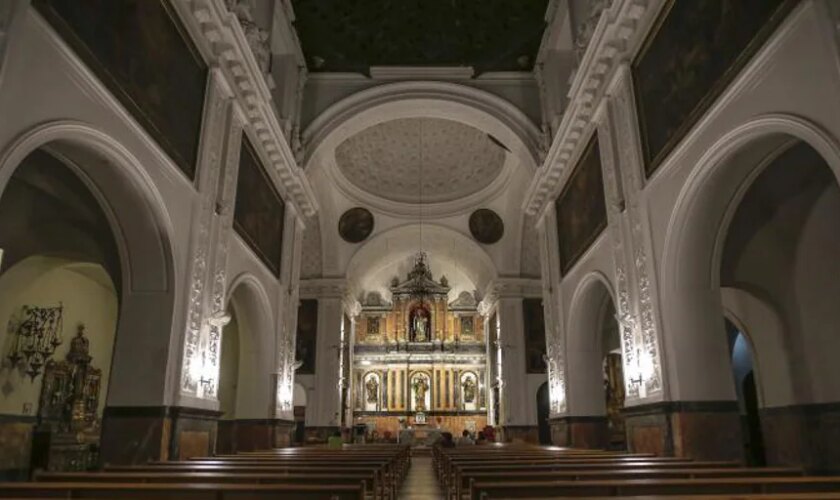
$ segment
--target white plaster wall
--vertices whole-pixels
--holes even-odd
[[[165,215],[164,226],[169,228],[175,269],[174,284],[179,290],[183,285],[195,191],[189,181],[150,138],[105,91],[31,8],[21,12],[13,36],[9,39],[6,56],[0,77],[0,115],[8,118],[0,121],[0,154],[6,153],[14,140],[35,127],[49,122],[70,120],[82,122],[107,133],[145,168],[144,176],[153,189],[154,201],[161,203],[160,210]],[[141,379],[149,371],[167,374],[166,379],[175,382],[180,353],[178,349],[179,342],[173,341],[169,350],[160,356],[120,368],[126,375],[119,380]],[[109,404],[152,405],[170,403],[177,383],[168,387],[146,387],[141,390],[121,391],[119,387],[112,387]],[[181,339],[186,295],[175,292],[173,331],[166,333],[173,339]],[[133,221],[125,220],[122,224],[130,225]]]
[[[79,323],[84,323],[92,358],[92,367],[102,369],[98,414],[101,418],[108,393],[112,354],[117,322],[117,296],[110,278],[104,269],[99,265],[41,256],[34,256],[23,260],[0,275],[0,319],[4,326],[0,331],[0,345],[4,354],[0,370],[0,414],[35,416],[38,410],[43,374],[32,380],[17,367],[12,368],[4,356],[9,352],[15,337],[12,318],[20,318],[21,306],[57,307],[60,302],[63,306],[63,327],[60,332],[64,342],[56,349],[52,359],[56,361],[64,361]],[[24,412],[24,404],[30,405],[31,411]]]
[[[790,16],[644,185],[638,197],[642,236],[651,242],[633,242],[645,249],[652,263],[649,272],[655,286],[652,291],[659,331],[665,386],[664,399],[692,401],[735,399],[730,370],[708,370],[727,358],[726,345],[702,333],[723,328],[717,317],[698,322],[698,311],[720,309],[720,292],[711,293],[702,284],[686,282],[677,272],[684,263],[710,262],[714,259],[700,251],[694,255],[673,253],[684,242],[683,227],[716,229],[721,221],[697,218],[679,219],[676,214],[679,206],[686,213],[690,185],[697,185],[701,167],[709,167],[710,156],[721,151],[728,136],[751,121],[764,116],[787,115],[806,122],[826,140],[818,146],[819,151],[836,150],[840,139],[840,78],[837,35],[824,1],[805,1]],[[803,295],[796,301],[813,303],[807,330],[803,335],[802,361],[791,360],[792,371],[807,360],[810,395],[798,395],[814,401],[838,400],[837,364],[830,361],[838,337],[827,332],[838,324],[833,315],[836,304],[836,286],[826,283],[835,273],[834,259],[824,246],[797,250],[799,273],[788,285]],[[549,288],[559,320],[565,327],[566,343],[573,334],[568,323],[574,294],[584,276],[599,271],[613,281],[615,270],[607,230],[565,277],[550,279]],[[791,400],[793,389],[783,384],[765,393],[764,405],[774,406]],[[708,184],[704,203],[719,204],[722,214],[733,193]],[[827,221],[813,221],[815,235],[835,241],[837,229]],[[548,266],[556,270],[557,249],[549,234]],[[760,158],[736,157],[730,170],[746,170],[745,162],[759,162]],[[779,353],[759,354],[759,365],[768,364],[772,372],[774,364]],[[568,383],[574,385],[575,369],[567,351]],[[630,152],[619,151],[618,161],[622,170],[635,163],[621,158]],[[740,304],[742,315],[758,314],[759,308]],[[773,318],[765,317],[762,322],[771,330],[776,327]],[[631,101],[614,100],[615,105],[634,105]],[[666,268],[665,257],[680,264]],[[823,291],[811,297],[805,289]],[[837,175],[838,166],[828,160]],[[552,224],[544,230],[556,232]]]
[[[677,220],[674,215],[676,204],[684,202],[685,186],[696,176],[707,155],[719,149],[715,144],[743,124],[763,115],[787,114],[809,122],[836,141],[840,134],[840,114],[835,104],[840,98],[840,74],[837,70],[837,47],[832,28],[821,9],[822,2],[803,2],[803,6],[794,12],[706,115],[661,166],[645,187],[643,198],[650,221],[653,249],[662,296],[663,340],[670,386],[670,397],[679,400],[732,399],[734,395],[728,375],[715,375],[717,382],[710,382],[707,368],[719,349],[707,345],[699,349],[697,331],[689,332],[687,326],[695,327],[695,320],[682,315],[681,309],[673,302],[679,296],[670,291],[676,277],[664,268],[662,260],[667,251],[666,244],[677,244],[677,233],[686,224],[701,224],[711,222]],[[719,190],[719,204],[726,204],[728,193]],[[693,259],[684,253],[679,258],[684,261]],[[830,397],[825,392],[820,398]],[[709,301],[720,300],[710,296]]]

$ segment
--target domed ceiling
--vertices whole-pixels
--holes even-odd
[[[337,165],[347,179],[357,187],[392,201],[416,204],[422,200],[425,204],[455,200],[479,191],[490,185],[502,171],[505,160],[505,151],[482,131],[456,121],[434,118],[403,118],[375,125],[348,138],[337,147],[335,153]]]

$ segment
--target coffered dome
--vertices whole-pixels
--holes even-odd
[[[485,133],[473,127],[455,121],[436,118],[402,118],[374,125],[348,138],[336,148],[335,155],[338,167],[345,177],[357,187],[391,201],[417,204],[421,199],[425,203],[437,203],[458,199],[480,191],[490,185],[500,174],[505,162],[505,151]]]

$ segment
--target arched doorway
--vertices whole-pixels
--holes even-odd
[[[536,396],[538,429],[539,435],[539,443],[542,445],[551,445],[551,429],[548,421],[550,413],[550,406],[548,382],[545,382],[539,386]]]
[[[713,416],[720,431],[692,456],[705,459],[747,458],[761,463],[760,443],[763,439],[765,462],[775,465],[803,465],[822,469],[831,455],[818,435],[818,427],[807,422],[821,421],[825,403],[840,400],[838,386],[827,382],[838,377],[840,368],[828,353],[840,349],[840,341],[834,333],[840,323],[840,314],[836,307],[840,286],[828,277],[840,272],[837,256],[840,249],[837,215],[840,211],[840,188],[837,183],[838,157],[819,134],[805,124],[766,119],[742,128],[750,133],[729,135],[715,151],[718,160],[704,164],[684,191],[667,239],[663,275],[669,276],[662,291],[666,331],[680,331],[666,342],[671,380],[678,379],[681,398],[714,400],[733,408]],[[749,349],[753,366],[736,385],[733,381],[733,352],[725,337],[725,316],[733,320]],[[739,407],[750,399],[755,401],[757,418],[745,405],[745,416],[753,425],[742,428]],[[790,129],[797,137],[778,132],[781,128]],[[738,433],[749,446],[746,450],[739,444]],[[749,130],[766,128],[762,135]],[[709,331],[722,332],[710,338]]]
[[[222,331],[219,383],[219,409],[222,414],[218,423],[216,449],[218,454],[271,448],[274,442],[273,411],[272,365],[274,361],[271,349],[259,348],[275,343],[265,294],[257,280],[249,276],[242,276],[234,281],[229,296],[227,312],[230,318]]]
[[[29,424],[10,427],[34,436],[32,449],[11,446],[6,452],[31,457],[33,466],[59,470],[91,468],[102,457],[113,457],[114,445],[99,452],[103,421],[107,422],[108,407],[118,403],[124,389],[137,389],[141,395],[165,397],[165,381],[154,373],[140,381],[126,375],[138,367],[119,363],[124,347],[137,343],[137,324],[129,324],[145,305],[153,307],[161,325],[169,323],[172,304],[167,273],[172,271],[164,252],[157,255],[163,259],[154,263],[154,256],[142,257],[130,246],[144,237],[146,249],[165,244],[155,216],[146,211],[146,200],[113,162],[79,143],[59,139],[32,150],[26,138],[6,155],[0,169],[0,246],[4,254],[0,276],[0,315],[10,323],[0,336],[7,359],[0,376],[6,397],[0,405],[4,414],[21,417]],[[31,332],[43,329],[55,338],[55,349],[26,354],[26,344],[32,339]],[[169,347],[169,330],[148,335],[140,352]],[[57,447],[69,435],[79,444],[77,456],[71,458]],[[158,267],[142,277],[137,275],[145,264]],[[30,464],[14,460],[24,472]],[[166,372],[166,359],[161,360],[160,372]],[[135,226],[124,219],[133,214]],[[141,299],[137,296],[145,290],[150,293]]]
[[[605,278],[598,274],[591,274],[583,279],[574,296],[571,315],[569,321],[567,345],[567,397],[568,417],[566,446],[625,449],[624,427],[622,414],[624,387],[618,330],[614,302]]]
[[[758,393],[755,376],[755,362],[751,343],[746,334],[742,331],[730,320],[725,320],[727,337],[730,348],[730,358],[732,362],[733,378],[737,395],[742,426],[742,437],[744,445],[744,453],[747,463],[754,465],[765,465],[763,438],[760,419]]]

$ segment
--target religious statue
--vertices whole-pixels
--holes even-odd
[[[464,403],[472,403],[475,401],[476,391],[476,385],[475,380],[471,377],[466,377],[462,384]]]
[[[429,340],[428,335],[428,324],[429,320],[426,311],[421,308],[415,310],[412,327],[414,332],[413,339],[416,342],[425,342]]]
[[[429,389],[429,385],[425,377],[419,376],[414,381],[413,386],[415,393],[415,411],[426,411],[425,400],[426,391]]]
[[[91,366],[92,358],[89,353],[89,339],[84,336],[84,325],[79,323],[76,336],[72,340],[64,362],[48,362],[42,387],[40,414],[43,421],[53,422],[62,429],[71,429],[76,430],[88,428],[96,422],[97,416],[101,371]]]
[[[367,402],[372,403],[378,403],[378,390],[379,386],[378,382],[374,376],[370,376],[365,385],[367,398]]]

